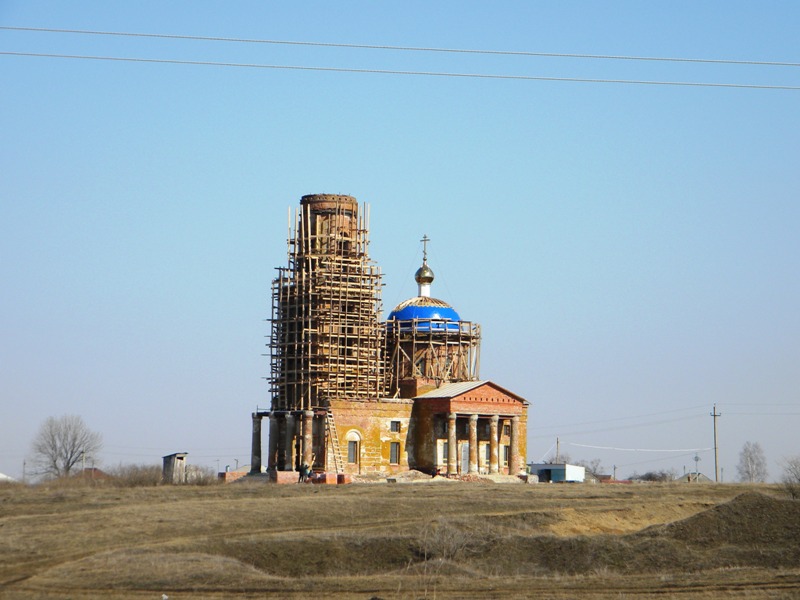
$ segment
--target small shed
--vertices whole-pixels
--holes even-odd
[[[186,460],[187,452],[182,453],[174,453],[163,457],[162,482],[168,484],[180,484],[185,483],[187,479]]]
[[[561,483],[565,482],[572,483],[584,483],[586,474],[585,467],[563,463],[554,464],[544,463],[530,463],[529,466],[530,473],[537,475],[540,483]]]

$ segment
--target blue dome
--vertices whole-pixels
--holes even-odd
[[[458,329],[461,319],[457,312],[448,304],[441,300],[423,296],[419,296],[405,301],[396,307],[388,316],[389,325],[392,326],[391,320],[395,320],[400,322],[416,320],[422,320],[423,322],[416,327],[421,330],[445,330]],[[428,323],[423,321],[431,321]]]
[[[451,307],[417,306],[407,306],[400,310],[395,310],[390,313],[389,319],[403,320],[422,319],[436,319],[454,321],[460,321],[460,317],[456,311]]]

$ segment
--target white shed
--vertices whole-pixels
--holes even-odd
[[[552,482],[570,482],[583,483],[585,480],[585,467],[563,463],[558,464],[536,463],[529,463],[530,473],[538,476],[539,482],[543,483]]]

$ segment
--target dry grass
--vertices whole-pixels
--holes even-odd
[[[633,486],[460,484],[431,483],[335,486],[298,485],[278,486],[247,482],[213,487],[0,486],[0,598],[159,598],[165,592],[172,598],[448,598],[572,598],[712,598],[722,595],[745,598],[800,597],[800,502],[783,499],[777,486],[650,484]]]

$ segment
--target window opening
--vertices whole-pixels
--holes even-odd
[[[348,441],[348,463],[352,464],[356,464],[358,461],[358,441]]]

